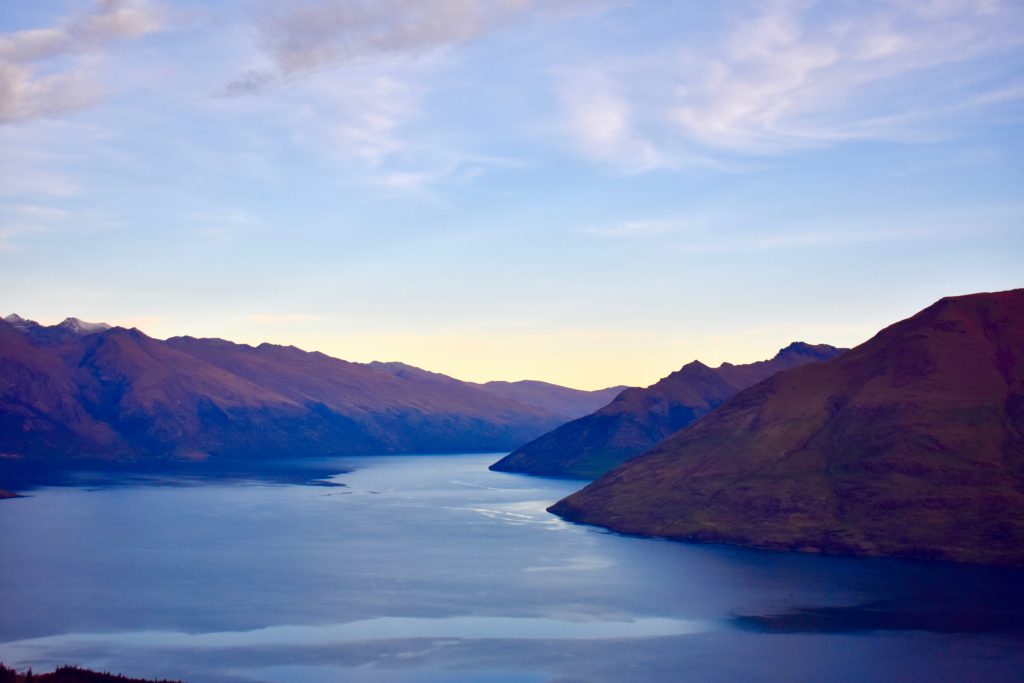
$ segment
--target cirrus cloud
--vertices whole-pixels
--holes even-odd
[[[739,4],[735,17],[717,37],[704,37],[699,50],[691,47],[685,35],[639,55],[610,53],[558,73],[566,131],[586,155],[630,171],[677,167],[705,154],[771,154],[853,140],[878,139],[914,140],[951,132],[948,126],[934,126],[967,107],[984,108],[1019,101],[1024,94],[1020,79],[1006,86],[1004,57],[1024,46],[1024,36],[1017,27],[1024,23],[1024,5],[996,0],[883,0],[827,3],[808,0]]]

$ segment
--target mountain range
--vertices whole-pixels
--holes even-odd
[[[549,508],[568,519],[631,534],[825,553],[896,556],[1017,565],[1024,565],[1024,289],[943,299],[912,317],[888,327],[863,344],[834,359],[781,372],[745,390],[702,419]]]
[[[12,314],[0,321],[0,460],[61,463],[85,459],[114,462],[200,461],[229,458],[258,458],[381,453],[478,452],[510,450],[562,423],[593,411],[621,392],[622,386],[598,391],[581,391],[542,382],[469,383],[399,363],[353,363],[289,346],[262,344],[255,347],[222,340],[179,337],[159,341],[136,330],[70,319],[46,327]]]
[[[708,413],[741,390],[782,370],[832,358],[844,351],[825,344],[813,345],[802,342],[795,342],[780,350],[772,359],[737,366],[727,362],[714,369],[696,360],[647,388],[632,388],[624,390],[607,405],[591,414],[567,423],[523,446],[492,465],[491,470],[571,478],[594,479],[629,459],[648,450],[667,437]]]

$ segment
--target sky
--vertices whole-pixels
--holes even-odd
[[[215,336],[241,342],[290,344],[354,361],[398,360],[470,381],[540,379],[581,388],[649,384],[695,358],[710,365],[765,359],[793,340],[851,346],[944,296],[1024,287],[1024,3],[1019,0],[678,0],[325,0],[282,3],[269,0],[1,0],[0,5],[0,316],[13,312],[49,324],[69,316],[139,328],[151,336]]]

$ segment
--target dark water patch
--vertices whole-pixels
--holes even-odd
[[[238,484],[247,482],[268,484],[340,487],[343,483],[332,481],[331,477],[351,472],[351,467],[340,464],[338,458],[305,458],[285,460],[162,461],[135,463],[115,463],[96,460],[83,460],[70,469],[64,462],[59,466],[44,462],[0,461],[0,489],[24,493],[44,487],[70,487],[94,489],[128,486],[180,487],[215,483]]]
[[[728,622],[738,629],[767,633],[798,633],[851,634],[878,631],[918,631],[947,634],[984,634],[1024,636],[1024,569],[934,562],[867,559],[849,561],[852,568],[861,567],[862,575],[874,576],[873,598],[844,604],[790,605],[785,609],[735,615]]]
[[[1024,613],[1018,609],[1007,610],[984,607],[951,610],[942,606],[911,606],[895,601],[875,601],[862,604],[842,607],[814,607],[798,609],[776,614],[735,616],[730,623],[739,629],[767,633],[798,633],[847,634],[877,631],[919,631],[950,634],[1016,634],[1024,638]]]

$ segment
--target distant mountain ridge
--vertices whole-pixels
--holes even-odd
[[[632,388],[622,391],[612,402],[593,413],[563,425],[527,444],[492,465],[491,470],[539,475],[594,479],[631,458],[653,447],[660,441],[706,414],[743,389],[780,371],[801,365],[830,359],[845,351],[825,344],[813,345],[802,342],[793,342],[768,360],[739,365],[724,363],[717,368],[711,368],[698,361],[692,362],[647,388]]]
[[[537,380],[527,380],[511,381],[496,380],[483,383],[470,383],[495,396],[511,398],[554,414],[565,415],[578,412],[580,404],[580,390]],[[368,366],[386,371],[396,376],[408,379],[425,378],[436,381],[461,382],[445,375],[425,370],[400,362],[387,362],[373,361]],[[621,385],[585,392],[594,402],[604,405],[628,387]]]
[[[15,328],[29,335],[35,342],[51,342],[65,340],[73,336],[84,336],[108,330],[112,327],[105,323],[94,323],[86,322],[74,317],[65,318],[62,322],[52,326],[41,325],[35,321],[24,318],[16,314],[9,314],[2,320]]]
[[[265,344],[255,347],[223,340],[176,337],[161,342],[138,331],[72,319],[47,327],[11,314],[0,321],[0,453],[6,461],[44,459],[58,464],[78,458],[124,461],[192,460],[371,453],[498,451],[511,449],[559,424],[602,406],[618,389],[588,392],[537,382],[475,384],[403,365],[400,373],[393,364],[357,364],[292,347]]]
[[[713,413],[549,508],[562,517],[626,533],[826,553],[898,556],[1024,566],[1024,289],[945,298],[913,316],[884,329],[870,340],[835,359],[782,372],[742,392]]]

